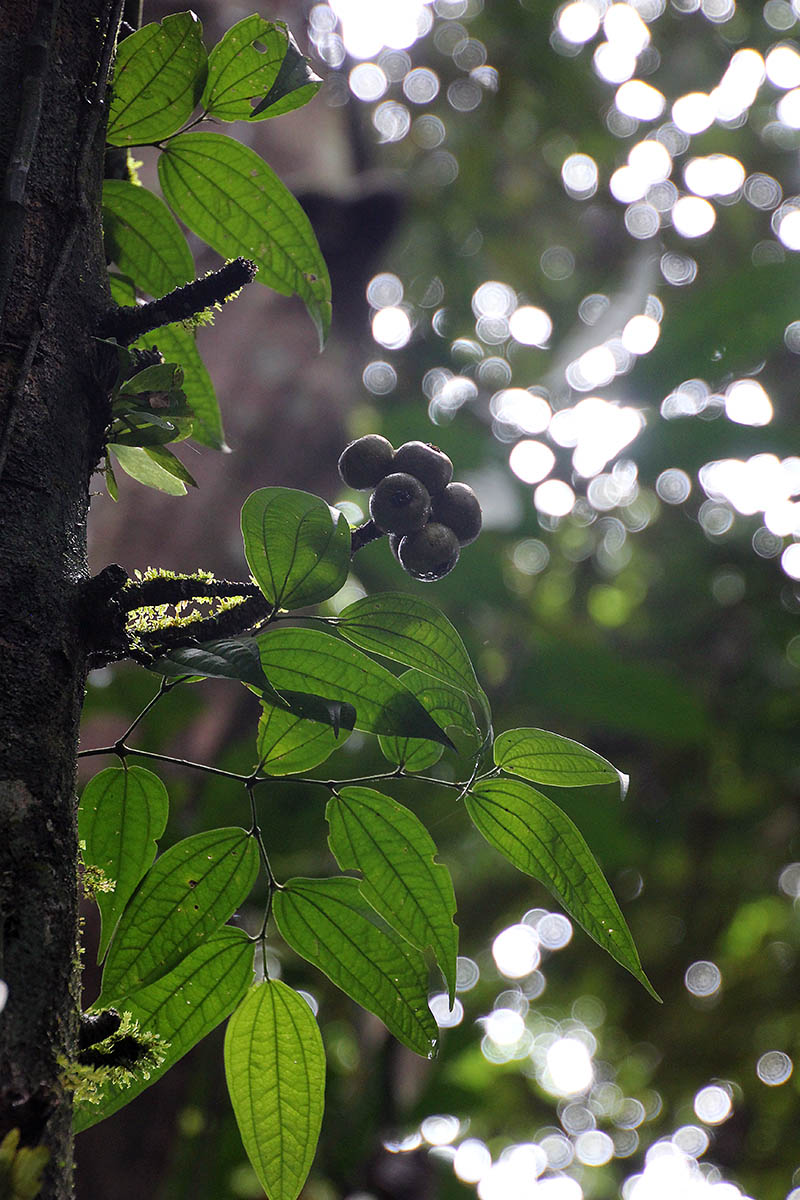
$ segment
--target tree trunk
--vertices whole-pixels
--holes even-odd
[[[77,731],[85,681],[86,619],[81,598],[87,577],[85,528],[91,472],[100,451],[106,417],[104,392],[98,381],[98,345],[91,336],[107,298],[100,221],[106,81],[118,16],[117,0],[11,0],[0,7],[0,408],[0,659],[0,976],[9,991],[0,1022],[0,1140],[12,1129],[20,1129],[22,1145],[45,1147],[50,1154],[41,1195],[48,1200],[64,1200],[72,1195],[71,1097],[64,1079],[64,1065],[74,1052],[77,1021],[77,849],[74,784]]]

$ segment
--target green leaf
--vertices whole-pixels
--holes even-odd
[[[138,766],[124,768],[111,767],[99,773],[84,787],[78,811],[78,837],[85,845],[83,856],[87,864],[101,868],[107,879],[115,884],[113,892],[98,892],[95,897],[101,916],[101,931],[97,960],[102,961],[117,922],[134,891],[153,861],[158,840],[165,830],[169,808],[169,799],[165,786],[155,774]]]
[[[325,1079],[325,1053],[317,1022],[306,1000],[281,981],[267,980],[254,986],[231,1016],[226,1032],[224,1053],[227,1085],[243,1144],[260,1184],[271,1200],[296,1200],[308,1175],[317,1146],[324,1107]]]
[[[350,730],[338,730],[314,720],[303,719],[299,714],[274,705],[263,704],[258,727],[257,750],[260,770],[271,775],[281,776],[304,771],[319,765],[346,742]]]
[[[442,611],[422,599],[405,593],[384,593],[361,598],[340,612],[337,627],[344,637],[361,647],[412,667],[463,690],[478,699],[482,692],[462,639]]]
[[[119,388],[118,394],[122,397],[138,397],[155,393],[165,393],[168,399],[182,388],[183,372],[180,366],[174,363],[164,362],[149,365],[123,381]]]
[[[188,244],[176,221],[163,201],[146,188],[123,180],[106,179],[103,186],[103,221],[106,252],[124,274],[132,279],[140,290],[154,297],[159,297],[194,278],[194,263]]]
[[[168,474],[188,485],[194,487],[198,486],[193,477],[185,466],[165,445],[151,445],[146,448],[145,452],[152,462]]]
[[[604,758],[595,752],[575,741],[548,731],[532,728],[519,728],[502,733],[496,738],[493,751],[495,763],[504,770],[540,784],[571,787],[614,783],[620,785],[623,797],[627,790],[629,779]]]
[[[433,861],[438,849],[426,828],[412,812],[390,797],[372,789],[361,787],[344,787],[327,804],[326,815],[330,828],[329,844],[341,870],[359,870],[363,877],[359,885],[362,896],[398,933],[419,950],[432,949],[448,985],[451,1006],[455,996],[458,929],[454,922],[456,903],[452,881],[447,866]]]
[[[431,716],[456,742],[456,748],[467,753],[475,753],[481,739],[470,704],[462,690],[436,680],[422,671],[411,669],[399,677]],[[378,740],[382,752],[388,761],[401,765],[408,771],[421,771],[434,764],[441,757],[442,747],[426,739],[389,737],[381,735]]]
[[[171,651],[169,655],[157,660],[150,665],[151,670],[170,677],[193,675],[209,678],[226,678],[246,683],[279,699],[262,670],[258,645],[253,638],[223,639],[206,642],[200,645],[180,647]]]
[[[251,119],[262,119],[277,116],[300,107],[312,99],[322,85],[322,81],[313,70],[308,59],[302,54],[291,33],[287,29],[288,43],[286,52],[276,79],[269,91],[251,113]]]
[[[208,114],[223,121],[247,120],[253,116],[255,99],[266,96],[276,81],[288,48],[288,35],[284,26],[267,21],[256,13],[240,21],[230,29],[210,53],[208,78],[201,102]]]
[[[141,1030],[153,1032],[169,1043],[165,1060],[146,1077],[140,1076],[127,1086],[106,1082],[102,1085],[98,1104],[78,1102],[75,1109],[74,1128],[76,1133],[93,1125],[120,1109],[158,1079],[189,1050],[216,1027],[234,1009],[251,985],[253,976],[253,945],[243,930],[226,926],[213,933],[168,973],[146,987],[120,999],[117,1004],[118,1010],[130,1012],[139,1023]]]
[[[253,150],[220,133],[190,133],[171,139],[159,159],[158,168],[163,193],[180,220],[226,258],[243,255],[255,261],[259,268],[258,280],[284,295],[298,294],[305,303],[323,344],[331,323],[330,279],[313,231],[304,210],[273,171]]]
[[[377,917],[374,911],[361,897],[358,880],[346,876],[324,879],[290,879],[274,898],[274,916],[282,938],[301,956],[324,972],[338,987],[359,1004],[379,1017],[398,1040],[426,1058],[434,1055],[438,1036],[437,1027],[427,1004],[428,972],[424,957]]]
[[[466,798],[467,811],[480,833],[518,869],[542,882],[569,913],[601,947],[637,978],[655,999],[659,998],[644,974],[636,947],[618,904],[595,859],[580,832],[568,816],[549,799],[532,787],[516,780],[498,779],[475,784]]]
[[[180,364],[184,372],[183,388],[192,411],[192,437],[198,442],[216,450],[226,450],[221,415],[213,384],[197,349],[194,332],[179,323],[162,326],[153,334],[146,335],[135,343],[136,347],[142,348],[152,345],[154,341],[166,360]]]
[[[136,290],[132,280],[128,277],[109,271],[108,278],[112,298],[116,304],[121,306],[126,305],[133,306],[136,301]]]
[[[273,686],[281,693],[286,689],[322,695],[353,705],[356,711],[355,727],[370,732],[401,736],[423,737],[452,747],[451,742],[407,688],[384,668],[353,647],[335,637],[321,631],[288,627],[272,629],[256,638],[260,648],[262,667]]]
[[[160,141],[176,132],[191,116],[203,91],[207,69],[207,55],[202,40],[202,25],[192,11],[165,17],[161,23],[148,24],[120,42],[117,52],[107,138],[111,145],[128,146]]]
[[[325,600],[339,590],[346,581],[350,565],[351,537],[348,522],[342,513],[332,509],[319,497],[293,489],[269,487],[258,490],[248,497],[242,508],[241,523],[246,558],[256,582],[268,600],[277,608],[298,608]]]
[[[258,871],[259,859],[255,839],[241,828],[223,828],[198,834],[177,843],[160,856],[143,880],[121,917],[107,957],[102,983],[102,1004],[107,1005],[154,982],[172,970],[216,929],[225,923],[251,890]]]
[[[186,488],[183,482],[171,472],[166,470],[149,455],[146,448],[135,446],[128,446],[114,442],[108,448],[126,473],[138,482],[150,487],[174,496],[186,495]]]

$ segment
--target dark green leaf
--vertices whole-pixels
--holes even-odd
[[[432,948],[447,983],[452,1004],[455,994],[458,929],[453,921],[457,905],[448,867],[433,861],[438,849],[426,828],[412,812],[390,797],[365,787],[345,787],[327,803],[326,815],[330,828],[329,844],[341,870],[359,870],[363,877],[360,886],[361,895],[396,931],[419,950]]]
[[[323,1115],[325,1087],[325,1054],[318,1024],[306,1000],[281,981],[267,980],[254,986],[233,1014],[226,1030],[224,1055],[228,1089],[243,1144],[260,1184],[271,1200],[296,1200],[308,1175],[315,1153]]]
[[[441,611],[422,599],[405,593],[385,593],[365,597],[348,606],[339,614],[338,629],[344,637],[361,647],[412,667],[463,690],[469,695],[480,698],[481,690],[462,640],[448,619]]]
[[[317,93],[323,82],[312,69],[309,61],[301,52],[290,32],[287,29],[288,43],[285,55],[274,83],[267,94],[253,110],[251,116],[256,119],[278,116],[306,104]]]
[[[284,295],[298,294],[305,303],[323,344],[331,322],[330,279],[311,225],[301,206],[271,169],[253,150],[221,134],[189,133],[172,139],[158,160],[159,177],[165,198],[181,220],[227,259],[243,255],[255,261],[259,268],[258,280]]]
[[[307,770],[320,764],[345,743],[349,735],[349,730],[333,729],[330,723],[324,724],[314,720],[303,719],[299,714],[271,704],[264,704],[258,726],[257,747],[259,766],[266,774],[282,776]]]
[[[209,678],[226,678],[240,681],[278,698],[262,670],[258,645],[254,639],[223,639],[206,642],[200,645],[176,648],[168,655],[154,662],[150,668],[161,674],[173,677],[196,675]]]
[[[497,779],[475,784],[465,800],[469,815],[482,835],[518,869],[541,881],[570,914],[600,946],[637,978],[654,998],[659,999],[645,975],[632,937],[610,887],[579,830],[565,813],[540,792],[524,783],[509,779]]]
[[[147,189],[123,180],[106,179],[103,186],[103,215],[106,252],[125,275],[129,276],[140,290],[154,297],[159,297],[194,278],[194,265],[192,255],[184,236],[164,202]],[[131,305],[132,299],[123,302]]]
[[[291,879],[274,897],[274,915],[281,935],[298,954],[320,969],[351,998],[379,1017],[396,1038],[424,1057],[432,1057],[437,1043],[437,1027],[427,1004],[428,970],[423,956],[377,917],[374,910],[362,900],[357,879],[337,877],[325,879]]]
[[[227,449],[224,438],[221,416],[213,384],[197,349],[194,332],[179,323],[161,327],[153,334],[147,335],[134,344],[141,349],[154,343],[167,361],[180,364],[184,373],[183,388],[192,411],[192,437],[199,442],[214,449]]]
[[[114,443],[109,448],[124,471],[138,482],[150,487],[174,496],[186,495],[186,488],[183,482],[152,459],[145,448]]]
[[[207,67],[207,56],[202,40],[202,26],[193,12],[185,12],[163,18],[163,22],[148,24],[120,42],[117,52],[107,135],[107,141],[114,146],[128,146],[159,141],[175,133],[189,118],[197,105],[205,83]]]
[[[481,740],[470,704],[463,691],[434,679],[424,672],[413,669],[403,673],[400,678],[440,727],[446,731],[455,742],[458,750],[470,754],[477,749]],[[442,747],[428,740],[413,738],[397,738],[380,735],[379,740],[381,751],[389,761],[401,765],[408,771],[421,771],[434,764],[441,757]]]
[[[240,828],[223,828],[194,835],[173,846],[158,858],[143,880],[121,917],[107,957],[102,984],[102,1004],[107,1005],[147,986],[168,973],[230,917],[251,890],[258,871],[259,859],[255,840]]]
[[[570,739],[547,731],[531,728],[519,728],[502,733],[496,738],[493,750],[495,763],[506,771],[537,783],[548,785],[571,787],[614,783],[620,785],[623,796],[627,790],[629,779],[597,753]]]
[[[158,1079],[193,1046],[208,1034],[233,1010],[252,983],[253,971],[253,945],[243,930],[226,926],[212,934],[173,969],[158,980],[118,1001],[118,1009],[129,1012],[138,1021],[141,1030],[157,1034],[169,1044],[164,1062],[145,1077],[141,1076],[127,1086],[106,1082],[102,1085],[98,1104],[84,1102],[76,1104],[74,1127],[76,1133],[91,1126],[120,1109]]]
[[[254,114],[253,101],[269,92],[276,80],[287,51],[288,37],[284,26],[267,21],[256,13],[240,21],[232,27],[210,53],[207,83],[200,103],[211,116],[226,121],[247,120]]]
[[[117,922],[131,896],[155,857],[156,845],[166,826],[169,804],[166,788],[156,774],[137,766],[124,768],[111,767],[99,773],[84,787],[78,811],[78,836],[84,844],[83,856],[86,863],[101,868],[108,880],[115,884],[112,892],[97,892],[95,898],[102,918],[97,960],[102,961]]]
[[[271,487],[258,490],[248,497],[242,508],[241,523],[246,558],[257,583],[268,600],[277,608],[297,608],[320,602],[337,592],[346,580],[350,564],[351,536],[349,526],[343,514],[330,508],[320,497],[292,489]]]
[[[262,667],[273,686],[280,692],[287,689],[321,695],[353,705],[356,711],[355,727],[369,732],[403,736],[423,737],[450,746],[451,742],[407,688],[386,670],[355,648],[329,634],[316,630],[293,628],[274,628],[256,638],[260,648]]]

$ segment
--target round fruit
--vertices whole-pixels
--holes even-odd
[[[429,519],[431,511],[430,495],[422,483],[408,473],[393,472],[379,482],[369,501],[370,515],[377,526],[385,532],[405,535],[421,529]]]
[[[341,478],[346,485],[357,490],[375,487],[393,468],[394,451],[390,442],[380,435],[371,434],[362,437],[350,443],[339,457],[338,467]]]
[[[400,446],[394,456],[393,470],[409,473],[422,482],[432,497],[442,491],[452,481],[453,465],[449,457],[437,447],[420,441],[409,441]]]
[[[398,552],[399,561],[406,571],[414,578],[421,581],[436,581],[447,574],[456,566],[460,553],[458,539],[451,529],[441,523],[431,522],[419,531],[408,535],[400,541]]]
[[[432,520],[446,525],[453,531],[462,547],[474,542],[480,533],[482,522],[482,513],[480,504],[474,492],[468,485],[457,482],[448,485],[440,495],[434,499],[432,513]]]

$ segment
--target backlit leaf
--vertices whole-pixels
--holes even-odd
[[[419,670],[412,669],[403,673],[399,677],[441,728],[445,729],[454,741],[458,750],[472,754],[478,747],[481,740],[470,703],[462,690],[442,682]],[[422,771],[434,764],[441,757],[442,747],[426,739],[389,737],[381,735],[379,741],[381,751],[389,761],[403,766],[406,771]]]
[[[256,638],[260,648],[262,667],[273,686],[281,693],[286,689],[320,695],[352,704],[356,711],[355,727],[370,732],[402,736],[422,737],[448,745],[453,744],[406,687],[389,672],[354,647],[331,635],[317,630],[282,627],[272,629]]]
[[[627,789],[628,779],[599,754],[570,739],[544,730],[529,728],[519,728],[502,733],[495,740],[493,750],[495,763],[506,771],[537,783],[554,786],[584,786],[614,783],[620,785],[623,795]]]
[[[109,144],[117,146],[129,146],[159,141],[175,133],[193,113],[204,87],[207,68],[207,55],[202,40],[202,25],[192,11],[165,17],[161,23],[148,24],[121,41],[117,51],[107,137]]]
[[[171,139],[158,161],[159,180],[168,203],[185,224],[227,259],[242,255],[256,262],[259,269],[257,280],[284,295],[297,294],[304,301],[323,344],[329,328],[331,313],[329,275],[310,223],[301,206],[273,171],[253,150],[222,134],[190,133]]]
[[[542,882],[569,913],[600,946],[637,978],[655,999],[659,999],[645,975],[632,937],[610,887],[580,832],[567,815],[542,793],[519,780],[497,779],[474,784],[466,799],[466,807],[473,822],[484,837],[518,869]]]
[[[352,786],[343,788],[327,802],[326,815],[330,828],[329,844],[341,870],[359,870],[363,876],[360,886],[361,895],[397,932],[418,949],[432,948],[449,988],[451,1005],[455,995],[456,963],[458,949],[458,930],[453,920],[457,905],[448,867],[433,860],[438,850],[428,831],[415,814],[392,798],[370,788]]]
[[[107,1005],[147,986],[170,972],[214,931],[224,924],[250,892],[258,872],[259,858],[255,840],[241,828],[223,828],[194,835],[174,845],[158,858],[139,886],[120,919],[108,955],[102,981],[102,1004]]]
[[[154,297],[159,297],[194,278],[194,262],[187,242],[176,221],[163,201],[148,189],[123,180],[106,179],[103,186],[103,205],[104,239],[107,253],[125,275],[132,279],[140,290]]]
[[[272,704],[264,704],[258,726],[257,749],[260,770],[267,774],[281,776],[305,771],[320,764],[345,743],[350,731],[346,729],[334,730],[331,725],[305,719],[298,714]]]
[[[228,1089],[243,1145],[260,1183],[271,1200],[297,1200],[314,1158],[322,1120],[325,1086],[325,1054],[318,1024],[306,1000],[281,981],[265,980],[252,988],[230,1018],[226,1032],[224,1056]]]
[[[183,481],[154,460],[148,453],[147,448],[114,443],[108,447],[124,471],[139,483],[174,496],[186,495],[186,487]]]
[[[274,916],[282,937],[299,955],[319,968],[347,995],[380,1018],[397,1039],[424,1057],[432,1057],[437,1043],[437,1027],[427,1003],[428,972],[424,957],[377,917],[361,895],[358,880],[346,876],[324,879],[290,879],[274,898]]]
[[[101,914],[101,930],[97,961],[102,960],[117,922],[132,894],[154,859],[158,840],[166,827],[169,805],[168,795],[163,783],[154,773],[137,766],[108,768],[92,778],[83,790],[78,812],[78,836],[85,845],[82,856],[87,864],[101,868],[108,880],[115,884],[112,892],[97,892],[95,899]]]
[[[267,21],[256,13],[245,18],[230,28],[210,53],[208,76],[201,102],[206,111],[216,118],[227,122],[252,118],[256,101],[262,99],[275,83],[288,46],[288,37],[285,26]]]
[[[135,343],[138,348],[155,345],[163,355],[166,361],[180,365],[184,375],[182,387],[192,412],[192,436],[195,441],[215,449],[226,449],[220,411],[213,384],[197,348],[194,332],[179,323],[160,327]]]
[[[249,496],[242,507],[241,522],[246,558],[255,579],[267,599],[277,608],[298,608],[327,599],[343,586],[349,571],[352,536],[345,515],[331,509],[320,497],[292,489],[271,487],[260,489]]]
[[[117,1001],[118,1011],[128,1011],[139,1023],[141,1030],[153,1032],[169,1043],[165,1059],[161,1065],[125,1086],[105,1081],[102,1086],[99,1103],[78,1102],[75,1109],[74,1128],[76,1133],[95,1124],[120,1109],[158,1079],[193,1046],[208,1034],[233,1010],[252,983],[254,946],[243,930],[226,926],[213,933],[169,972],[153,983]]]
[[[317,93],[323,82],[312,69],[309,59],[302,54],[291,33],[287,29],[288,43],[285,55],[276,78],[269,91],[253,110],[251,115],[254,120],[274,117],[295,109],[307,103]]]

